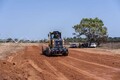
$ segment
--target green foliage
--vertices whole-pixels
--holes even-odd
[[[120,37],[109,37],[107,41],[110,42],[120,42]]]
[[[71,37],[67,37],[69,38],[64,38],[65,42],[83,42],[87,39],[85,38],[80,38],[72,37],[74,38]]]
[[[80,24],[75,25],[73,28],[75,30],[77,38],[78,37],[82,36],[80,35],[85,35],[87,39],[88,42],[95,42],[99,44],[103,41],[101,40],[107,40],[107,29],[104,25],[102,20],[97,18],[92,19],[94,18],[83,18],[80,23]]]

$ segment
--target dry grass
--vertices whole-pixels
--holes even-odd
[[[116,43],[112,42],[113,43],[109,43],[101,44],[101,48],[108,49],[120,49],[120,42]]]
[[[120,42],[115,43],[113,42],[111,43],[101,44],[100,50],[101,49],[102,49],[106,51],[108,51],[115,54],[120,54]]]
[[[38,46],[41,44],[37,43],[0,43],[0,59],[3,59],[7,56],[11,55],[13,53],[19,52],[18,51],[23,49],[27,46],[37,45],[35,46],[39,45]]]

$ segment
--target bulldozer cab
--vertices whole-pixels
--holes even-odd
[[[60,39],[61,37],[61,33],[58,31],[57,31],[50,32],[50,36],[49,34],[50,38],[51,39]]]
[[[50,48],[55,47],[59,47],[63,45],[61,39],[61,32],[57,31],[52,31],[54,32],[50,32],[48,36],[49,38],[49,46]]]
[[[45,48],[47,49],[42,48],[42,53],[48,56],[56,54],[61,54],[65,56],[69,55],[68,54],[68,49],[62,45],[64,45],[64,40],[62,40],[61,36],[61,32],[57,31],[52,31],[54,32],[50,32],[48,35],[49,41],[48,47]]]

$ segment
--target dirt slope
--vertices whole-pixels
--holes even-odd
[[[108,55],[108,53],[106,52],[107,54],[102,54],[98,52],[94,53],[90,52],[91,53],[87,52],[89,51],[85,52],[75,49],[69,49],[69,56],[65,57],[62,56],[48,57],[41,55],[41,46],[27,46],[23,51],[19,51],[18,54],[13,55],[8,57],[7,61],[0,61],[0,80],[4,79],[7,80],[46,80],[119,80],[120,78],[120,55]]]

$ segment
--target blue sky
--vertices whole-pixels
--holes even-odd
[[[8,37],[23,39],[42,39],[47,38],[47,36],[48,32],[56,30],[62,31],[63,37],[70,37],[74,36],[72,34],[74,31],[72,27],[76,24],[78,24],[82,18],[93,18],[97,17],[103,20],[103,21],[105,25],[108,29],[108,32],[109,36],[115,37],[119,37],[120,35],[120,1],[118,0],[0,0],[0,38],[4,39],[5,38],[10,38]]]

